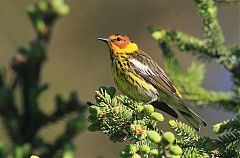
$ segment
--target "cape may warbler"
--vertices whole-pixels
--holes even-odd
[[[182,97],[165,73],[157,64],[151,57],[138,48],[137,44],[131,41],[127,36],[119,34],[115,34],[117,35],[112,35],[107,38],[98,38],[98,40],[104,41],[108,46],[110,50],[110,55],[112,63],[112,72],[115,82],[118,87],[124,94],[133,99],[137,100],[142,101],[147,104],[155,104],[158,100],[164,101],[165,99],[170,97],[174,101],[170,104],[164,104],[165,108],[170,109],[165,111],[178,117],[176,113],[172,108],[172,106],[177,109],[192,126],[198,131],[201,125],[206,126],[206,122],[202,119],[189,108],[188,109],[187,104],[182,98]]]

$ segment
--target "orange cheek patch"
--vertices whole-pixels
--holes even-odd
[[[123,37],[122,38],[123,41],[115,42],[114,44],[118,46],[119,48],[123,49],[127,47],[130,42],[129,38],[125,36]]]
[[[125,41],[123,42],[115,42],[115,46],[116,45],[121,49],[122,49],[126,48],[129,43],[130,42]]]

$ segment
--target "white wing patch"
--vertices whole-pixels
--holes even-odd
[[[155,75],[153,71],[148,67],[150,66],[145,65],[139,61],[135,59],[129,59],[129,63],[130,62],[137,68],[143,71],[141,72],[144,73],[146,75]]]

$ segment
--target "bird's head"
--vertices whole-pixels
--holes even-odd
[[[133,52],[137,50],[138,50],[138,46],[130,40],[127,36],[120,34],[114,34],[116,35],[112,35],[107,38],[98,38],[98,40],[100,40],[108,44],[109,47],[111,51],[113,51],[115,53],[120,53],[129,52],[127,53]]]

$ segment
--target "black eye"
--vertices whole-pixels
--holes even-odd
[[[118,37],[116,40],[118,41],[122,41],[122,39]]]

